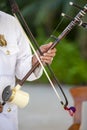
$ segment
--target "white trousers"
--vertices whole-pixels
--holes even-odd
[[[0,130],[18,130],[18,124],[17,111],[17,107],[12,105],[6,104],[4,107],[4,109],[2,113],[0,113]]]

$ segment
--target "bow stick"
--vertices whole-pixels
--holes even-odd
[[[16,14],[20,17],[22,22],[23,26],[28,34],[31,38],[33,42],[36,46],[40,54],[43,55],[43,54],[39,48],[39,46],[33,35],[30,30],[26,23],[26,22],[23,17],[18,7],[18,6],[15,1],[12,1],[10,0],[10,4],[12,9],[12,11],[15,17],[17,18]],[[68,105],[68,101],[63,91],[59,82],[56,77],[51,68],[48,64],[46,64],[55,81],[60,89],[65,99],[66,103],[64,104],[61,100],[62,105],[63,103],[65,107],[66,106]],[[33,70],[31,70],[29,75],[35,70],[38,63],[38,62],[33,66]],[[19,82],[20,86],[21,84],[22,86],[25,81],[25,78],[24,78]],[[53,87],[53,84],[50,78],[47,76],[50,81],[50,82]],[[55,91],[58,97],[58,95],[56,89],[54,88]],[[46,75],[47,75],[47,74],[46,70],[44,70]],[[26,79],[30,76],[26,75]]]
[[[28,35],[32,40],[34,44],[38,50],[40,54],[40,55],[44,55],[43,54],[40,49],[38,44],[31,31],[30,30],[30,29],[26,23],[25,19],[24,18],[21,13],[17,4],[14,0],[9,0],[12,10],[13,14],[17,19],[18,20],[17,16],[19,16],[20,20],[21,21],[24,28]],[[47,66],[50,72],[54,79],[54,80],[60,89],[62,93],[65,100],[65,105],[61,100],[61,98],[60,100],[62,105],[65,107],[68,105],[68,101],[66,96],[58,80],[55,75],[50,66],[46,63]],[[42,67],[47,77],[55,92],[58,98],[60,98],[52,82],[43,65],[38,57],[38,56],[35,51],[32,45],[30,45],[36,56]],[[25,74],[27,75],[18,83],[22,86],[23,85],[25,81],[36,68],[39,64],[37,63],[39,62],[35,63],[36,64],[32,67],[34,68],[30,70],[29,75]]]
[[[86,8],[87,5],[85,5],[83,9],[83,10],[80,11],[73,20],[65,29],[62,33],[60,36],[59,34],[59,36],[50,47],[47,51],[50,49],[54,48],[60,41],[61,40],[70,32],[75,25],[80,24],[81,24],[81,19],[87,12],[87,6]],[[23,84],[25,81],[36,68],[39,64],[39,62],[42,62],[40,61],[36,63],[35,66],[32,67],[32,68],[21,81],[19,84],[22,85],[23,85]],[[70,107],[70,108],[67,107],[68,103],[67,98],[65,98],[66,102],[64,105],[63,101],[60,100],[60,101],[63,106],[65,110],[69,110],[69,112],[75,112],[75,108],[71,107],[73,108]],[[10,5],[11,3],[13,13],[19,13],[20,14],[18,6],[15,6],[14,2],[10,0]],[[43,53],[39,51],[41,55]],[[42,68],[44,69],[43,66]],[[22,16],[21,14],[20,16]],[[61,89],[61,86],[60,87]]]

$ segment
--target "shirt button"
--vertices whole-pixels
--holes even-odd
[[[11,108],[8,108],[7,111],[10,112],[11,112]]]
[[[6,52],[7,55],[10,55],[10,51],[8,49]]]

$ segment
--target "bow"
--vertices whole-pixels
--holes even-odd
[[[47,63],[46,65],[48,68],[50,72],[53,77],[55,82],[58,86],[60,89],[63,96],[65,100],[65,103],[63,102],[56,89],[47,72],[39,58],[32,44],[30,42],[30,45],[36,56],[38,60],[35,64],[24,77],[19,83],[19,85],[21,85],[22,86],[26,80],[31,74],[38,66],[40,64],[48,79],[53,89],[61,104],[65,110],[69,111],[70,115],[74,115],[72,114],[76,111],[74,107],[68,107],[68,101],[66,96],[61,86],[61,85],[53,72],[53,71],[49,65]],[[79,13],[78,13],[70,23],[64,30],[55,40],[51,46],[50,46],[48,50],[45,51],[47,51],[55,47],[56,47],[61,40],[73,29],[73,27],[79,24],[81,26],[82,26],[82,22],[81,19],[87,12],[87,5],[86,5],[82,8],[81,9]],[[27,39],[29,37],[30,37],[37,48],[40,54],[43,55],[43,53],[42,53],[36,40],[32,34],[22,15],[16,2],[14,1],[16,0],[9,0],[12,10],[13,14],[17,19],[19,23],[19,18],[18,20],[17,15],[20,19],[21,23],[24,28],[24,29],[27,33],[28,34],[26,35],[26,33],[23,31]],[[6,102],[8,98],[7,99],[5,98],[6,96],[7,95],[3,96],[3,101],[5,101]],[[28,36],[27,38],[27,35],[28,35]]]

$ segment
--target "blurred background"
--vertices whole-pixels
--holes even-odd
[[[26,82],[25,87],[23,87],[31,96],[30,100],[30,104],[24,109],[19,111],[19,129],[22,130],[26,129],[27,130],[54,130],[52,129],[59,130],[67,130],[70,125],[72,124],[73,118],[69,116],[69,114],[62,109],[60,103],[56,100],[55,95],[52,89],[49,84],[45,74],[43,74],[41,78],[37,80],[32,82],[33,83]],[[63,85],[64,92],[65,92],[68,98],[70,104],[69,105],[73,104],[73,101],[69,91],[70,88],[74,86],[82,86],[82,85],[86,86],[87,84],[87,30],[81,27],[77,26],[60,42],[56,48],[57,48],[57,53],[51,66],[56,76]],[[62,17],[61,14],[63,12],[67,14],[72,17],[76,16],[76,15],[79,11],[79,10],[69,5],[70,0],[16,0],[21,12],[23,15],[26,21],[32,32],[39,44],[40,45],[48,43],[49,41],[53,41],[55,40],[51,38],[51,35],[58,37],[65,28],[69,23],[71,20]],[[8,5],[8,0],[0,0],[0,10],[1,10],[10,14],[12,14],[9,4]],[[87,0],[72,0],[72,2],[74,2],[83,7],[87,2]],[[83,19],[84,23],[85,22],[87,21],[87,14]],[[52,74],[51,76],[48,70],[47,70],[52,80]],[[58,92],[59,94],[59,89]]]
[[[16,2],[17,2],[21,12],[23,15],[33,34],[37,40],[39,44],[40,45],[48,43],[48,41],[53,41],[53,39],[49,37],[52,35],[54,35],[57,37],[65,28],[68,24],[69,24],[70,20],[65,18],[62,18],[61,13],[63,12],[73,17],[77,14],[79,10],[71,6],[69,6],[69,2],[70,0],[23,0],[16,0]],[[70,84],[83,85],[87,84],[87,38],[86,34],[87,30],[77,26],[69,33],[67,37],[64,38],[57,47],[57,54],[51,66],[53,69],[55,74],[58,78],[61,83],[64,84]],[[0,0],[0,10],[4,11],[8,13],[12,14],[7,0]],[[38,80],[34,82],[37,83],[47,83],[48,81],[45,75],[44,75]],[[84,3],[85,5],[87,1],[85,0],[72,0],[74,2],[83,7]],[[83,21],[85,21],[87,20],[87,16],[85,17],[84,17]]]

